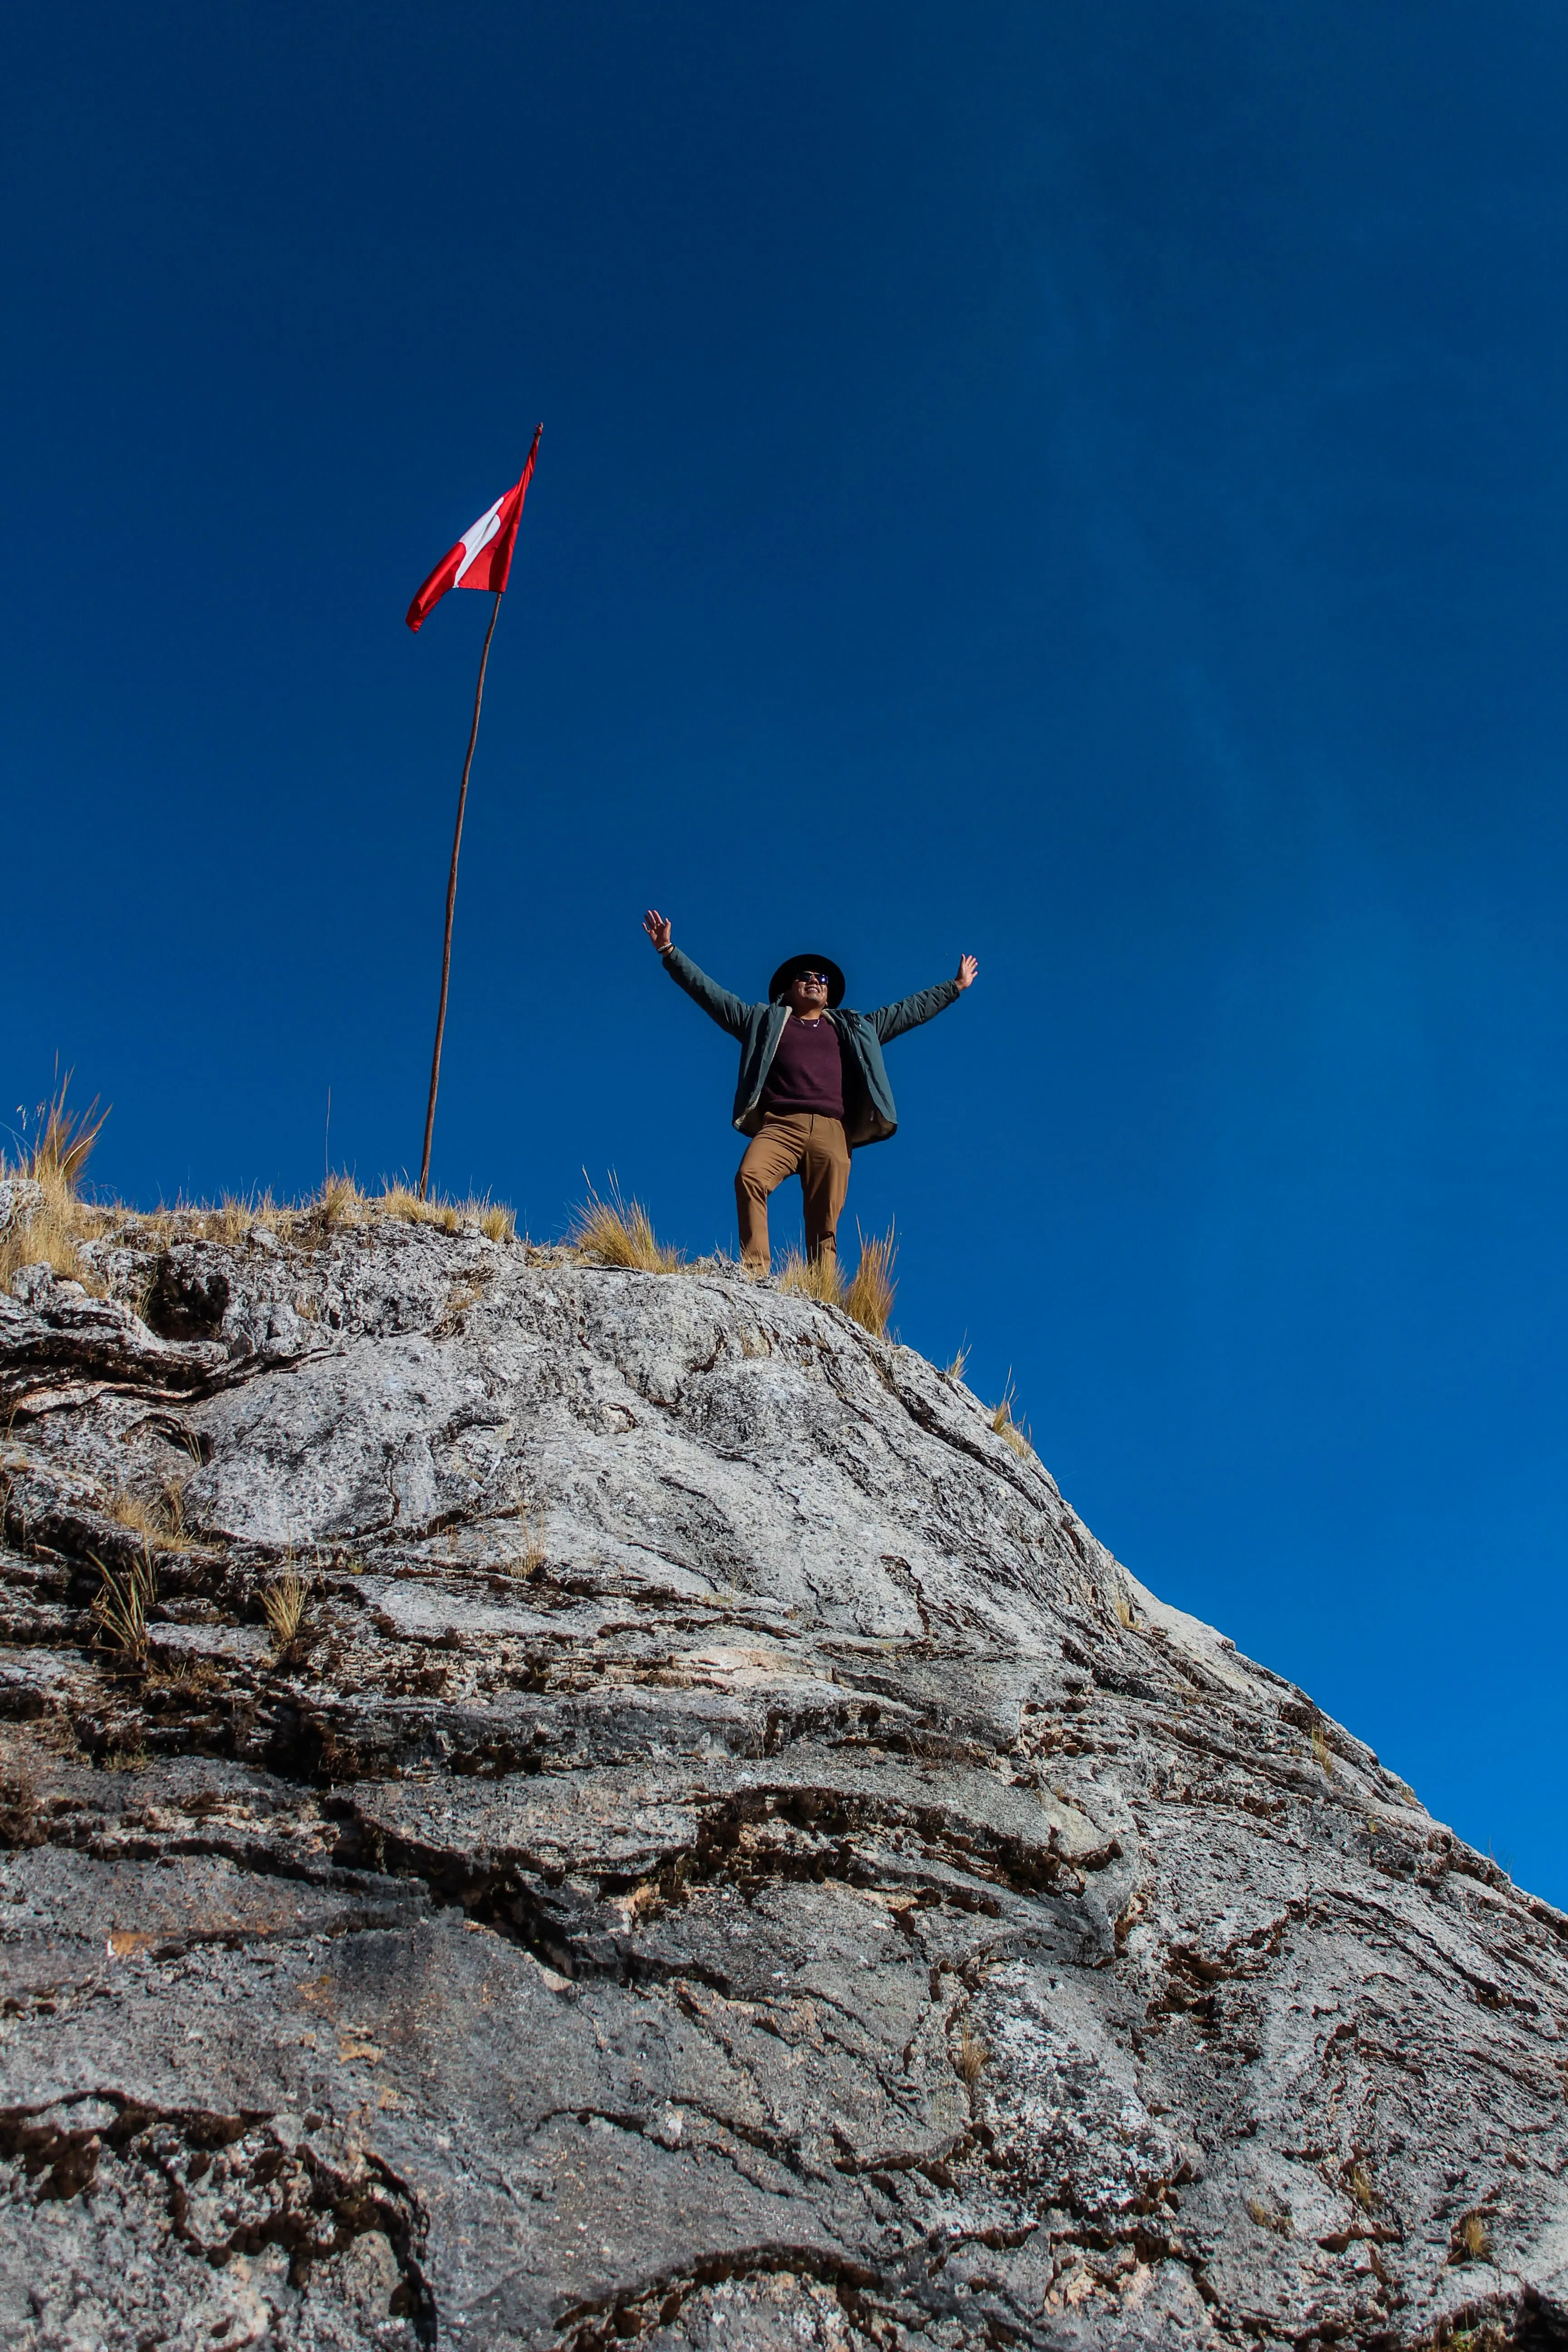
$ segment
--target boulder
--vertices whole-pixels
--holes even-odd
[[[1405,1782],[1297,1689],[1131,1577],[962,1383],[837,1312],[712,1263],[647,1275],[482,1235],[364,1215],[287,1219],[224,1239],[199,1218],[124,1221],[86,1248],[102,1298],[34,1267],[0,1305],[5,1551],[0,1556],[0,2335],[7,2345],[555,2347],[1161,2346],[1282,2341],[1412,2347],[1482,2327],[1520,2344],[1568,2326],[1568,1922],[1431,1818]]]

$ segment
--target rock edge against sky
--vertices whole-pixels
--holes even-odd
[[[1407,1787],[1304,1696],[1129,1577],[961,1383],[826,1308],[713,1265],[646,1276],[460,1232],[359,1215],[223,1230],[200,1218],[126,1219],[85,1251],[101,1297],[33,1267],[0,1300],[5,1494],[3,2039],[0,2335],[8,2345],[572,2346],[1128,2346],[1283,2340],[1404,2347],[1488,2323],[1511,2341],[1568,2324],[1567,1921],[1431,1819]],[[94,1637],[93,1598],[151,1559],[158,1587],[143,1666]],[[299,1636],[281,1650],[263,1601],[292,1572],[310,1588]]]

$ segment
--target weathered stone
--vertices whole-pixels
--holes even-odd
[[[1519,2343],[1568,2326],[1568,1923],[1428,1818],[1408,1788],[1299,1692],[1129,1577],[962,1386],[831,1311],[710,1265],[649,1276],[420,1225],[302,1220],[226,1244],[132,1220],[89,1248],[104,1299],[32,1267],[0,1302],[0,1391],[7,1404],[0,1619],[3,1879],[0,2331],[8,2346],[597,2347],[636,2335],[656,2347],[1207,2347],[1247,2338],[1412,2347],[1483,2321]],[[94,1596],[154,1568],[144,1657],[113,1647]],[[291,1639],[264,1604],[294,1577],[307,1594]]]
[[[42,1185],[35,1180],[16,1175],[0,1176],[0,1234],[33,1213],[42,1203],[44,1196]]]

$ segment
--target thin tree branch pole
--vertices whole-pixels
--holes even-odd
[[[421,1202],[427,1197],[435,1112],[447,998],[458,858],[469,776],[478,733],[488,657],[503,592],[498,591],[485,638],[479,670],[471,729],[459,792],[447,901],[440,990],[418,1192]]]

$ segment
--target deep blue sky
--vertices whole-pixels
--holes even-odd
[[[890,1055],[904,1127],[856,1165],[848,1223],[900,1221],[902,1335],[998,1394],[1011,1368],[1042,1454],[1095,1529],[1143,1579],[1314,1692],[1468,1836],[1568,1903],[1561,1585],[1568,1526],[1564,1042],[1568,562],[1568,19],[1546,0],[1205,0],[1005,6],[74,6],[8,12],[0,79],[5,918],[5,1110],[45,1091],[57,1053],[115,1106],[95,1173],[134,1202],[320,1182],[329,1086],[331,1159],[368,1181],[418,1161],[450,824],[486,599],[451,597],[415,640],[401,617],[421,577],[546,434],[495,646],[467,830],[435,1180],[509,1197],[538,1236],[611,1169],[694,1252],[731,1234],[732,1049],[663,978],[637,925],[653,899],[701,963],[748,995],[797,944],[836,952],[867,1005],[982,960],[977,988]]]

